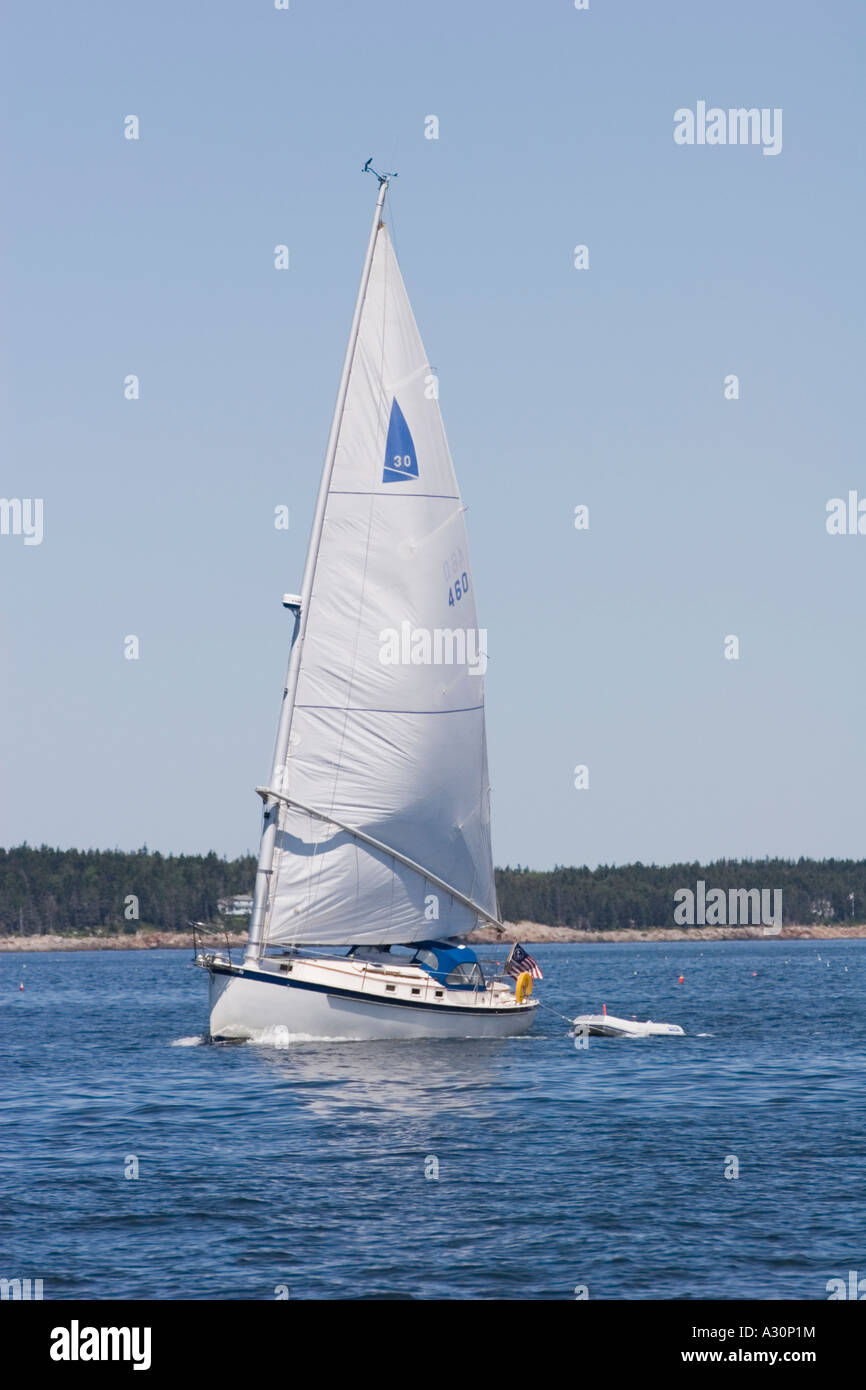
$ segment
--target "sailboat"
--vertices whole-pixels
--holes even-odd
[[[242,964],[217,951],[199,951],[195,960],[210,976],[210,1034],[213,1039],[251,1038],[275,1028],[289,1037],[353,1039],[496,1038],[524,1033],[537,1010],[530,974],[488,973],[464,937],[480,924],[501,926],[492,863],[484,700],[487,634],[479,633],[462,503],[440,414],[438,394],[382,214],[391,174],[380,174],[365,164],[378,180],[378,194],[325,457],[300,593],[282,599],[294,622],[270,782],[256,789],[263,802],[263,825],[248,939]]]

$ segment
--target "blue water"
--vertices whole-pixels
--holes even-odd
[[[579,1052],[557,1015],[545,1010],[528,1037],[495,1043],[292,1044],[280,1050],[252,1044],[206,1044],[206,978],[181,951],[0,955],[0,1062],[2,1069],[0,1184],[0,1276],[43,1278],[46,1298],[270,1299],[284,1285],[292,1298],[569,1298],[584,1284],[591,1298],[826,1298],[827,1279],[866,1269],[866,1074],[865,941],[767,942],[532,947],[546,974],[536,996],[567,1014],[599,1009],[681,1023],[685,1039],[595,1040]],[[138,1179],[123,1176],[128,1154],[138,1156]],[[723,1176],[728,1155],[739,1159],[738,1179]],[[438,1160],[438,1181],[424,1178],[428,1159]]]

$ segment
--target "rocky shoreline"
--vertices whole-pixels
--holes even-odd
[[[506,923],[504,932],[492,927],[478,929],[466,939],[471,945],[508,944],[518,940],[524,943],[569,943],[573,944],[742,940],[746,939],[771,940],[817,939],[826,940],[866,937],[866,924],[839,925],[825,924],[787,925],[775,936],[767,935],[760,926],[626,929],[613,931],[583,931],[528,922]],[[134,934],[112,935],[10,935],[0,937],[0,952],[33,952],[150,949],[193,949],[192,933],[143,930]],[[198,935],[198,944],[217,947],[226,945],[226,935],[215,930],[212,936]],[[228,934],[228,944],[234,949],[246,944],[246,932]]]
[[[0,952],[21,951],[37,952],[56,951],[127,950],[156,949],[193,949],[193,937],[191,932],[145,931],[133,934],[113,935],[39,935],[23,936],[13,935],[0,937]],[[214,932],[213,936],[197,935],[197,944],[210,948],[225,947],[227,938],[224,933]],[[228,934],[228,944],[232,947],[243,947],[247,941],[246,932]]]
[[[493,927],[480,928],[467,937],[468,942],[482,944],[518,940],[523,943],[564,942],[581,944],[631,942],[727,941],[747,939],[768,940],[818,939],[822,940],[866,937],[866,922],[847,926],[828,924],[792,924],[784,926],[776,935],[768,935],[761,926],[622,929],[607,931],[582,931],[527,922],[506,923],[504,933]]]

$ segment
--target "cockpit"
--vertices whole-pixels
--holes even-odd
[[[450,989],[485,989],[485,981],[482,969],[473,950],[468,946],[455,942],[433,940],[417,943],[415,947],[363,946],[354,947],[350,954],[353,958],[383,964],[400,964],[420,966],[438,983]]]

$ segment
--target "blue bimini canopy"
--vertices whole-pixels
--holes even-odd
[[[465,989],[484,988],[483,973],[473,950],[467,946],[454,942],[433,940],[419,943],[411,962],[420,966],[438,982],[450,989]]]

